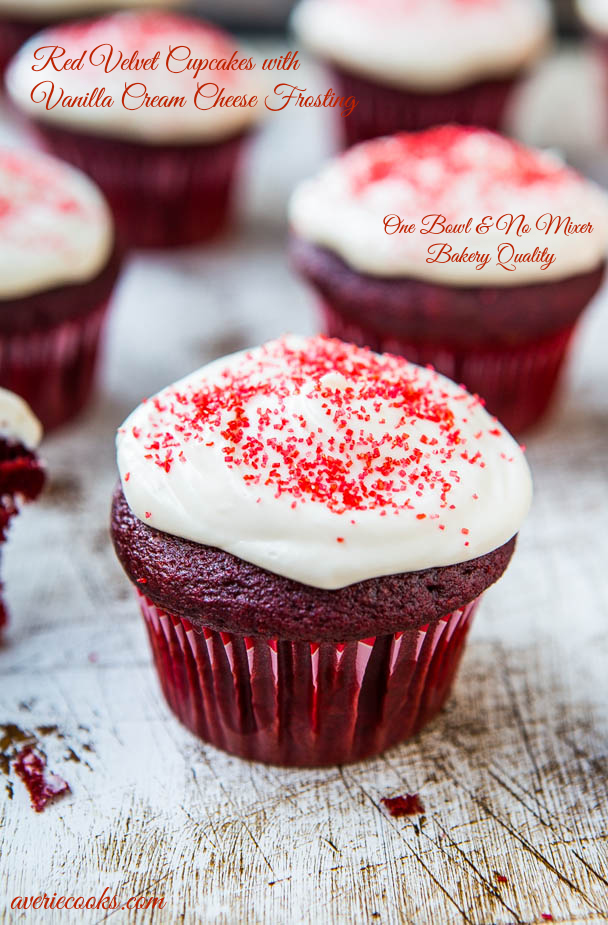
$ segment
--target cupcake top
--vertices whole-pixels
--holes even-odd
[[[25,401],[13,392],[0,388],[0,437],[21,444],[28,450],[34,450],[39,444],[42,438],[42,426]]]
[[[354,270],[377,277],[412,278],[462,287],[507,286],[554,281],[597,269],[604,260],[608,246],[608,199],[601,188],[566,166],[555,155],[529,148],[487,130],[445,125],[422,132],[375,139],[356,146],[330,162],[316,177],[301,184],[293,195],[288,213],[294,234],[339,256]],[[524,215],[531,231],[518,236],[519,216]],[[589,226],[583,233],[568,233],[567,219],[572,225]],[[499,264],[499,249],[503,243],[512,244],[515,252],[502,251]],[[399,223],[416,226],[410,234],[399,230]],[[544,250],[555,257],[549,265],[541,258]],[[530,254],[530,258],[515,262],[515,254]],[[451,258],[467,249],[462,261]],[[505,269],[504,264],[515,266],[515,270]],[[512,217],[514,226],[507,232]]]
[[[6,0],[0,0],[0,15],[13,16],[20,20],[30,20],[44,22],[71,16],[88,14],[124,8],[171,6],[178,5],[182,0],[50,0]]]
[[[56,159],[37,152],[19,149],[0,149],[0,300],[24,297],[46,289],[83,282],[95,277],[107,262],[113,247],[113,224],[107,205],[95,185],[81,172]]]
[[[605,0],[575,0],[579,14],[586,25],[591,29],[597,32],[608,34],[608,5]]]
[[[545,0],[302,0],[293,17],[295,31],[311,50],[347,70],[396,86],[431,92],[455,89],[485,79],[499,78],[512,75],[536,59],[546,44],[551,28],[550,6]]]
[[[524,456],[512,437],[485,410],[481,401],[439,374],[390,355],[381,355],[333,339],[288,337],[213,362],[145,401],[130,415],[117,434],[118,463],[124,494],[133,513],[145,524],[172,535],[220,549],[274,573],[317,588],[334,589],[374,577],[460,563],[496,549],[514,536],[526,514],[531,500],[531,478]]]
[[[225,90],[224,97],[251,97],[260,93],[254,70],[234,69],[230,60],[244,58],[235,41],[227,33],[199,20],[162,12],[120,12],[96,19],[53,26],[38,33],[24,44],[9,66],[6,77],[7,90],[13,102],[33,118],[78,131],[152,144],[208,143],[228,138],[245,130],[260,117],[261,105],[214,106],[213,87],[206,88],[199,98],[199,109],[194,101],[198,85],[213,84]],[[85,50],[82,68],[55,73],[48,63],[42,72],[32,70],[37,49],[57,45],[65,49],[64,59],[79,59]],[[159,55],[154,69],[123,69],[122,64],[136,53],[138,62],[153,59],[158,51]],[[58,102],[61,88],[66,98],[81,99],[81,105],[66,105],[64,99]],[[191,63],[209,62],[197,74]],[[47,60],[48,52],[38,52],[40,64]],[[113,99],[113,105],[100,105],[104,96]],[[54,81],[55,87],[49,103],[50,81]],[[168,65],[167,60],[170,49],[175,50]],[[105,91],[95,96],[94,88]],[[124,98],[126,86],[132,88]]]

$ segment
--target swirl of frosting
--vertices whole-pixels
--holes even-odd
[[[601,34],[608,34],[608,5],[605,0],[576,0],[576,4],[579,15],[585,24],[591,29]]]
[[[94,277],[103,267],[109,258],[113,245],[113,224],[109,210],[98,188],[81,172],[56,159],[37,152],[20,149],[0,149],[0,299],[17,298],[61,285],[83,282]]]
[[[224,550],[272,572],[318,588],[334,589],[373,577],[459,563],[494,550],[516,535],[531,501],[531,476],[523,454],[511,436],[485,410],[481,400],[432,370],[418,367],[397,356],[377,354],[333,339],[286,337],[211,363],[142,403],[126,420],[117,435],[118,464],[124,493],[131,510],[143,523],[170,534]]]
[[[326,165],[317,176],[301,184],[294,193],[289,208],[290,223],[295,234],[340,256],[349,266],[367,275],[392,278],[407,277],[464,287],[507,286],[558,280],[597,269],[605,259],[608,245],[608,198],[601,188],[569,168],[554,155],[530,148],[486,130],[446,125],[418,133],[396,135],[359,144]],[[541,261],[516,262],[514,273],[498,263],[498,248],[510,242],[516,252],[541,254],[545,248],[556,257],[548,267]],[[448,261],[444,253],[439,262],[431,262],[444,242],[455,252],[490,254],[488,263],[479,271],[479,260]],[[591,232],[566,234],[567,218],[576,226],[592,226]],[[416,228],[411,234],[397,231],[397,219]],[[531,227],[529,233],[518,235],[521,214]],[[509,253],[502,252],[502,263],[509,264]],[[434,224],[434,215],[443,216],[443,224]],[[460,226],[460,230],[445,231],[448,225]]]
[[[0,435],[6,439],[22,444],[26,449],[33,450],[38,446],[42,438],[42,427],[40,422],[35,416],[27,404],[21,397],[10,391],[0,388]]]
[[[198,85],[212,84],[225,91],[225,96],[250,98],[260,93],[254,70],[236,69],[227,66],[237,53],[240,61],[244,57],[228,34],[204,22],[169,13],[132,11],[112,14],[96,19],[53,26],[38,33],[25,43],[10,64],[6,76],[7,90],[14,104],[33,118],[91,133],[127,139],[150,144],[209,143],[228,138],[243,131],[260,118],[261,105],[213,106],[213,86],[204,90],[196,106],[194,100]],[[47,65],[43,71],[31,69],[37,60],[43,63],[45,54],[36,50],[57,45],[66,50],[61,60],[78,59],[84,54],[82,69],[55,72]],[[122,64],[136,53],[139,61],[152,60],[158,51],[159,57],[154,69],[123,69]],[[112,98],[113,106],[85,105],[84,101],[97,88],[105,88],[105,96]],[[186,65],[189,59],[195,62],[227,62],[220,68],[203,67],[198,74]],[[64,105],[64,97],[83,100],[82,105]],[[61,102],[53,106],[59,98],[59,87],[65,92]],[[162,99],[179,102],[168,105],[158,104]],[[49,101],[51,79],[56,86]],[[146,93],[149,100],[157,100],[157,105],[146,104]],[[122,104],[126,86],[132,88]],[[167,61],[170,49],[175,50],[168,66]]]
[[[344,68],[396,86],[431,92],[451,90],[485,79],[495,79],[515,74],[535,60],[544,49],[551,31],[551,13],[547,0],[302,0],[292,17],[295,31],[312,51]]]

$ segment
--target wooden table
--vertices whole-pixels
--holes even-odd
[[[134,259],[127,268],[114,304],[100,394],[88,415],[43,445],[52,481],[43,499],[17,520],[4,559],[4,572],[13,619],[0,655],[0,720],[33,735],[48,756],[49,767],[67,779],[73,792],[38,815],[31,810],[25,788],[9,769],[0,832],[3,912],[15,895],[101,895],[105,886],[120,896],[165,896],[164,911],[7,913],[9,922],[178,922],[280,925],[369,922],[432,925],[558,922],[608,922],[608,575],[608,293],[599,299],[582,326],[558,411],[529,440],[529,458],[537,481],[534,506],[509,573],[487,596],[473,631],[453,696],[440,718],[418,738],[372,761],[330,770],[284,770],[245,763],[201,744],[174,720],[161,697],[132,592],[113,555],[108,536],[109,501],[115,478],[113,430],[140,399],[211,358],[290,329],[309,333],[316,325],[310,296],[289,273],[284,254],[284,199],[295,178],[310,172],[323,153],[323,126],[314,113],[308,118],[276,117],[254,153],[240,226],[232,237],[202,252]],[[379,801],[404,792],[420,793],[426,815],[400,819],[389,817]]]

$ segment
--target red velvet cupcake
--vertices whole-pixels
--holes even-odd
[[[335,340],[289,337],[216,361],[166,389],[137,408],[120,429],[117,441],[121,482],[113,501],[112,535],[117,555],[137,592],[166,700],[179,719],[202,739],[241,757],[285,765],[311,766],[354,761],[378,753],[420,730],[438,711],[448,695],[479,598],[507,567],[532,494],[529,469],[515,442],[473,396],[435,372]]]
[[[0,545],[6,542],[10,522],[19,510],[21,503],[35,500],[42,490],[45,480],[44,469],[36,454],[36,450],[42,435],[42,427],[27,405],[20,397],[0,387]],[[0,630],[5,626],[8,616],[6,607],[0,593]]]
[[[259,90],[249,62],[230,36],[198,20],[156,12],[130,12],[54,27],[36,35],[20,50],[7,71],[7,90],[14,105],[29,118],[43,144],[52,152],[87,172],[101,188],[112,207],[120,242],[129,247],[172,247],[200,243],[219,233],[228,221],[232,189],[243,146],[264,109],[262,104],[248,105]],[[42,74],[31,71],[36,49],[57,45],[66,49],[65,57],[79,58],[86,49],[82,70],[61,72],[61,85],[68,96],[84,98],[103,86],[92,105],[70,107],[54,106],[59,90],[53,97],[45,70]],[[119,50],[149,62],[149,69],[128,72],[117,66]],[[241,106],[219,104],[220,90],[223,99],[236,96],[245,101]],[[221,68],[193,69],[205,62],[220,61]],[[104,99],[113,99],[113,106],[102,105]],[[38,52],[41,65],[46,52]],[[115,48],[108,61],[109,45]]]
[[[23,396],[48,430],[68,421],[84,407],[91,395],[102,328],[119,267],[110,212],[102,196],[88,178],[71,167],[45,155],[20,149],[0,149],[0,385]]]
[[[379,351],[401,353],[413,362],[431,365],[485,399],[488,407],[514,433],[528,428],[542,416],[552,397],[576,323],[602,282],[608,238],[608,207],[604,191],[548,155],[481,129],[448,126],[370,141],[354,147],[296,190],[290,206],[293,263],[318,294],[327,332]]]
[[[551,13],[547,0],[302,0],[294,15],[295,30],[304,43],[329,66],[335,93],[359,101],[353,113],[339,121],[347,144],[405,130],[415,131],[446,122],[477,125],[492,129],[500,128],[507,103],[515,88],[545,48],[551,29]]]

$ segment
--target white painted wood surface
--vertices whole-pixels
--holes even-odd
[[[415,740],[366,763],[327,770],[284,770],[245,763],[201,744],[174,720],[160,695],[135,598],[112,553],[106,524],[114,479],[113,430],[141,398],[214,356],[286,330],[313,331],[315,318],[310,297],[290,274],[284,256],[283,202],[294,179],[309,172],[323,153],[322,125],[315,115],[274,120],[254,154],[242,223],[230,238],[203,252],[135,259],[126,270],[113,308],[100,393],[89,414],[43,446],[52,480],[45,496],[16,522],[3,566],[13,618],[0,654],[0,720],[36,734],[53,770],[68,779],[73,793],[36,816],[12,770],[4,780],[15,791],[0,804],[0,915],[8,922],[100,922],[106,913],[9,912],[12,897],[42,894],[100,896],[106,886],[121,896],[165,896],[163,913],[115,911],[107,918],[113,923],[187,922],[276,925],[377,922],[422,925],[541,923],[545,914],[561,925],[608,920],[608,292],[599,299],[581,327],[559,407],[527,443],[536,481],[535,503],[508,575],[488,595],[475,624],[453,696],[441,717]],[[380,808],[380,798],[418,791],[427,809],[424,818],[392,819]],[[573,119],[581,116],[573,93]],[[601,163],[588,144],[585,155]]]

